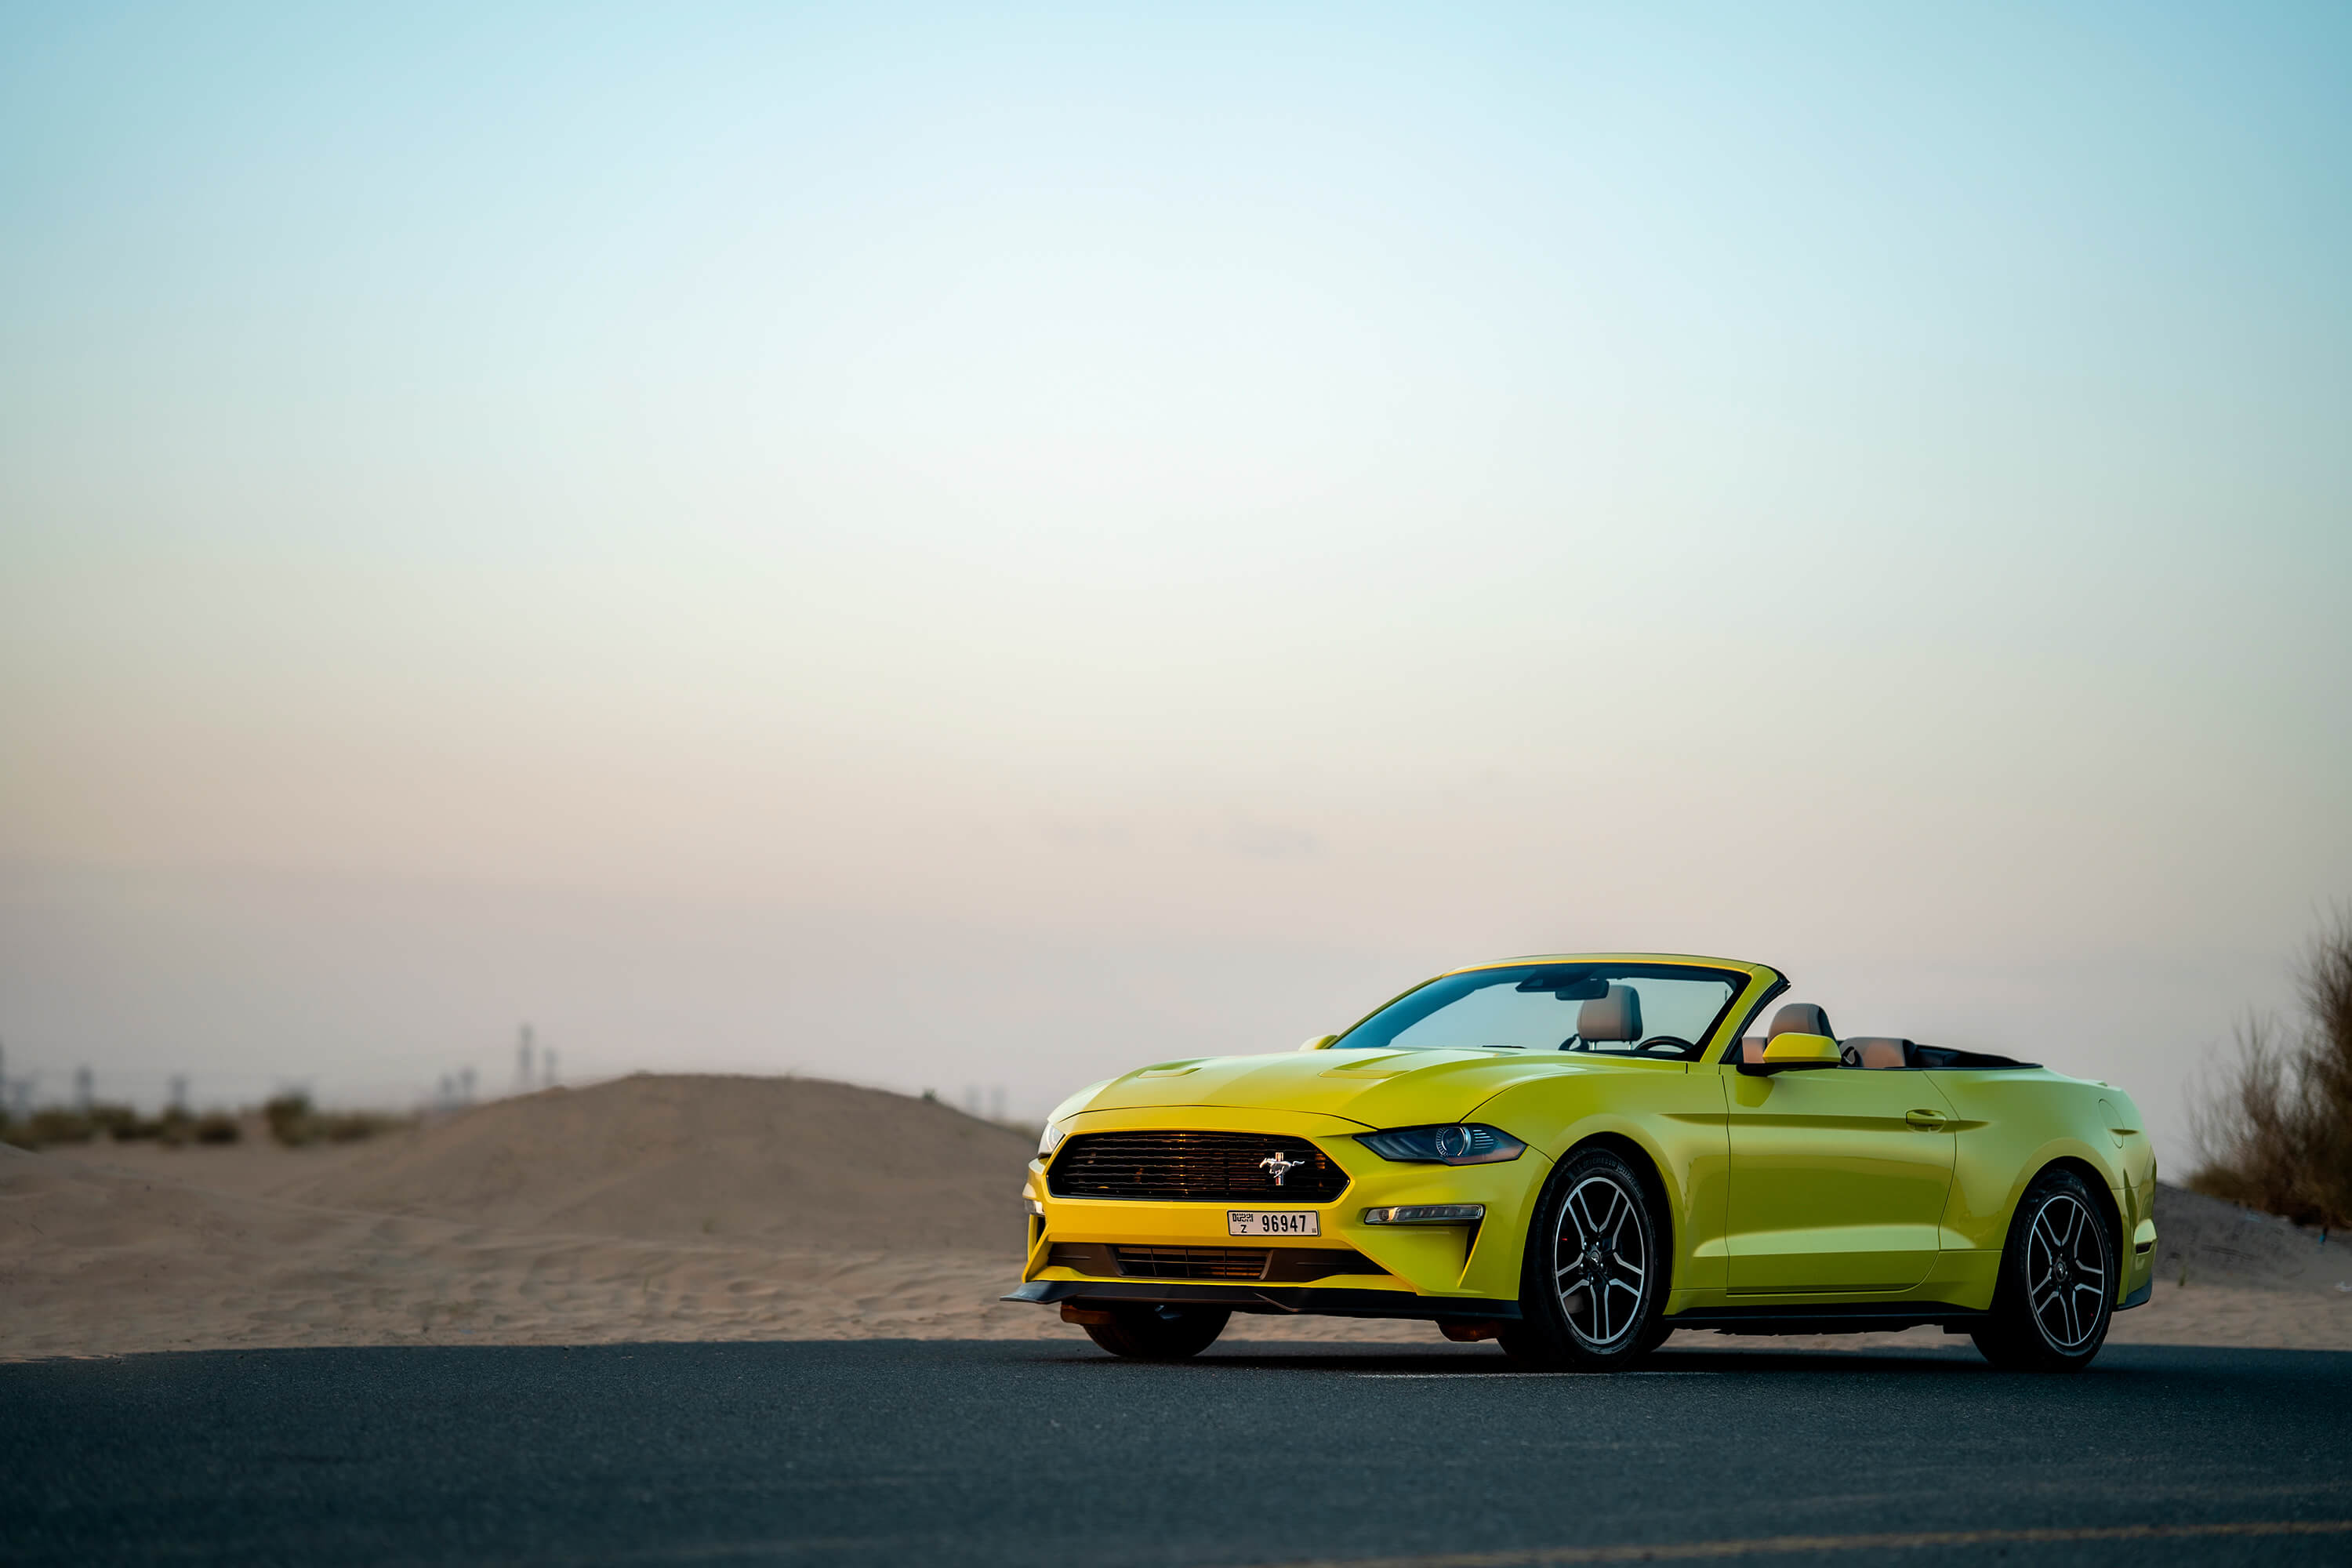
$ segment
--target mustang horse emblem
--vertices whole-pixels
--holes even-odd
[[[1257,1163],[1270,1173],[1275,1185],[1281,1187],[1288,1172],[1305,1165],[1310,1162],[1305,1160],[1294,1161],[1287,1159],[1286,1151],[1278,1151],[1274,1154]]]

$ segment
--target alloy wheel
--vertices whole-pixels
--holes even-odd
[[[1637,1197],[1614,1175],[1595,1173],[1577,1184],[1562,1204],[1554,1259],[1554,1282],[1570,1330],[1588,1350],[1611,1350],[1633,1332],[1641,1319],[1651,1260]]]
[[[2087,1343],[2099,1329],[2109,1291],[2108,1262],[2098,1220],[2079,1198],[2063,1192],[2051,1195],[2036,1213],[2027,1237],[2025,1269],[2029,1310],[2042,1336],[2060,1352],[2073,1352]]]

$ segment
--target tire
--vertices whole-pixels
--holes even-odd
[[[1217,1339],[1232,1316],[1229,1310],[1155,1305],[1139,1305],[1112,1308],[1113,1321],[1108,1324],[1086,1323],[1085,1331],[1099,1347],[1121,1358],[1160,1362],[1178,1361],[1193,1357]]]
[[[1588,1147],[1569,1156],[1548,1183],[1529,1230],[1523,1274],[1520,1322],[1500,1331],[1498,1341],[1512,1361],[1531,1367],[1604,1372],[1630,1367],[1664,1339],[1663,1315],[1671,1268],[1656,1199],[1647,1174],[1607,1147]]]
[[[1990,1321],[1970,1337],[1989,1363],[2008,1370],[2054,1373],[2077,1372],[2089,1365],[2103,1345],[2113,1315],[2118,1249],[2104,1208],[2088,1183],[2069,1168],[2045,1170],[2030,1184],[2013,1217],[2000,1266]]]

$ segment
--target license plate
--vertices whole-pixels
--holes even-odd
[[[1228,1235],[1240,1237],[1319,1237],[1319,1215],[1310,1211],[1228,1211]]]

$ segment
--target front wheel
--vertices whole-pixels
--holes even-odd
[[[1085,1331],[1099,1347],[1123,1358],[1154,1361],[1177,1361],[1196,1355],[1219,1337],[1232,1315],[1228,1310],[1181,1307],[1158,1304],[1113,1307],[1108,1323],[1086,1322]]]
[[[2117,1250],[2103,1211],[2088,1184],[2076,1173],[2061,1167],[2038,1176],[2020,1203],[2004,1251],[1990,1322],[1970,1335],[1980,1352],[1996,1366],[2020,1371],[2074,1372],[2087,1366],[2102,1347],[2112,1316]]]
[[[1628,1160],[1604,1146],[1571,1154],[1549,1181],[1528,1238],[1521,1301],[1522,1321],[1497,1335],[1507,1355],[1523,1364],[1610,1372],[1632,1364],[1660,1343],[1663,1310],[1671,1266],[1650,1184]]]

